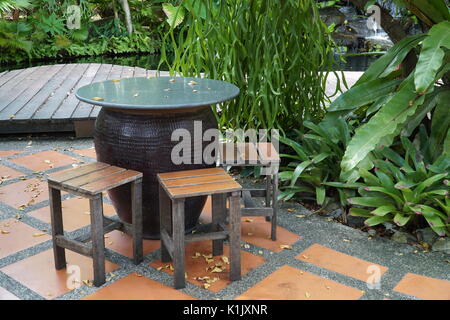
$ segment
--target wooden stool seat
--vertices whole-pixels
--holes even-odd
[[[266,176],[266,187],[263,189],[243,189],[242,193],[243,197],[244,206],[241,210],[241,216],[265,216],[267,221],[271,221],[271,239],[276,241],[276,234],[278,203],[278,172],[280,161],[279,155],[272,143],[268,142],[248,143],[243,142],[231,143],[224,142],[220,144],[219,150],[220,154],[220,162],[223,167],[240,166],[247,166],[262,167],[261,174]],[[254,201],[253,197],[265,197],[265,207],[260,206]]]
[[[159,183],[161,254],[162,262],[168,262],[173,260],[174,268],[174,286],[178,289],[185,287],[184,254],[185,243],[194,241],[213,240],[213,255],[223,255],[223,241],[228,238],[230,242],[230,277],[232,281],[239,280],[241,275],[240,262],[240,207],[239,203],[241,187],[236,181],[221,168],[204,169],[162,173],[157,175]],[[185,235],[184,204],[187,197],[212,195],[212,219],[211,230],[202,233]],[[227,212],[226,205],[227,197],[230,201],[229,220],[227,225],[226,216]]]
[[[56,269],[62,269],[66,267],[65,248],[93,258],[94,276],[94,286],[101,286],[105,281],[105,257],[104,234],[116,230],[120,230],[133,236],[134,263],[139,264],[143,259],[142,236],[142,173],[99,162],[95,162],[87,165],[57,173],[51,174],[48,179],[54,256]],[[64,236],[61,200],[61,190],[90,199],[91,234],[82,236],[76,239],[70,239]],[[127,223],[109,218],[103,216],[103,207],[102,192],[109,190],[128,183],[130,183],[131,190],[132,224]]]
[[[228,174],[221,168],[213,168],[209,169],[192,170],[164,173],[157,175],[161,185],[172,199],[215,194],[220,193],[238,191],[242,189],[241,185],[238,183]]]

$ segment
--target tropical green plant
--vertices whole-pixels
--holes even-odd
[[[347,178],[352,182],[342,181],[339,163],[341,162],[344,151],[350,139],[353,129],[352,125],[346,122],[342,119],[337,119],[334,126],[338,130],[330,130],[322,125],[317,125],[306,120],[303,125],[309,129],[306,133],[295,130],[297,134],[295,138],[280,137],[280,142],[290,147],[291,151],[289,154],[281,154],[281,157],[288,160],[287,166],[281,167],[280,180],[284,184],[280,187],[281,191],[280,198],[288,200],[295,196],[298,197],[301,193],[301,199],[305,200],[314,200],[320,205],[325,206],[334,202],[340,203],[344,207],[348,205],[347,198],[355,195],[355,188],[362,185],[355,182],[359,177],[359,175]],[[369,163],[367,169],[372,168]]]
[[[3,14],[11,11],[15,9],[24,9],[30,7],[31,3],[27,0],[0,0],[0,14]]]
[[[323,116],[325,108],[325,97],[324,86],[327,75],[334,62],[332,53],[333,44],[326,27],[320,19],[315,1],[309,0],[251,0],[247,1],[233,0],[220,1],[214,0],[186,0],[177,5],[164,5],[171,28],[165,38],[161,52],[161,64],[166,63],[169,67],[171,74],[177,72],[187,76],[201,76],[228,81],[238,86],[242,90],[238,99],[222,105],[220,112],[214,108],[221,128],[276,128],[286,131],[301,127],[303,119],[317,119]],[[167,48],[173,48],[173,56],[168,55]]]
[[[431,128],[431,123],[426,119],[429,113],[438,112],[437,106],[441,106],[440,111],[442,118],[436,120],[439,124],[439,131],[435,130],[434,139],[441,141],[444,149],[449,152],[450,136],[449,128],[450,122],[450,115],[448,108],[450,86],[449,75],[450,65],[450,15],[449,10],[444,0],[427,1],[404,1],[406,6],[421,19],[431,26],[430,30],[425,34],[409,36],[401,40],[383,56],[373,63],[353,87],[332,103],[323,121],[331,125],[336,119],[341,117],[345,119],[356,115],[362,119],[361,126],[357,128],[345,151],[341,164],[343,172],[351,171],[374,150],[379,146],[390,146],[399,135],[410,136],[422,123]],[[416,64],[410,66],[411,54]]]
[[[0,51],[3,53],[0,57],[0,62],[4,62],[4,58],[8,58],[5,52],[9,52],[10,55],[16,55],[20,57],[24,55],[28,57],[30,56],[30,52],[32,48],[32,43],[29,39],[29,33],[31,29],[30,25],[26,23],[17,21],[12,21],[8,22],[0,19]]]
[[[374,160],[375,167],[374,174],[364,169],[359,169],[365,185],[357,187],[361,196],[348,199],[350,204],[374,208],[369,210],[355,207],[350,209],[350,215],[366,217],[365,225],[372,226],[385,222],[393,222],[400,226],[410,225],[417,228],[422,226],[425,221],[439,236],[450,235],[449,186],[448,180],[450,164],[450,158],[444,154],[440,156],[431,164],[426,164],[427,145],[423,146],[421,152],[409,139],[402,137],[402,145],[406,152],[404,157],[390,148],[384,148],[376,152],[386,160]]]

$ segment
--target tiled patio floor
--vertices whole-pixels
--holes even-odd
[[[89,285],[92,278],[92,263],[89,258],[67,251],[68,270],[54,270],[51,243],[47,186],[45,181],[47,174],[96,160],[91,139],[75,140],[66,138],[52,139],[37,138],[20,140],[3,138],[0,143],[0,299],[213,299],[289,299],[302,300],[325,299],[450,299],[450,270],[449,257],[442,253],[422,252],[412,247],[376,237],[370,238],[364,233],[319,216],[308,216],[308,211],[296,203],[281,203],[277,242],[269,240],[270,226],[263,218],[242,218],[242,281],[228,282],[227,245],[223,256],[211,258],[211,242],[192,243],[186,247],[187,288],[181,290],[172,289],[171,265],[160,263],[159,241],[144,240],[145,261],[136,267],[132,262],[130,237],[115,230],[104,237],[107,250],[107,283],[99,289]],[[65,230],[70,236],[76,236],[89,230],[88,200],[63,193],[63,210]],[[201,217],[203,223],[210,219],[211,202],[208,202]],[[106,197],[104,207],[106,215],[115,215],[114,208]],[[369,288],[366,282],[380,278],[379,287]],[[211,272],[213,265],[220,265],[223,272]]]

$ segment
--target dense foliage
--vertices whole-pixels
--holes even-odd
[[[0,0],[0,52],[0,63],[11,62],[18,62],[29,59],[54,58],[76,56],[92,56],[106,54],[133,53],[151,53],[160,48],[161,35],[169,28],[164,22],[165,16],[162,10],[161,1],[157,0],[107,0]],[[77,5],[80,10],[80,26],[74,28],[68,24],[73,23],[74,12],[70,5]],[[125,8],[125,2],[131,14],[127,15]]]
[[[450,157],[450,13],[446,2],[442,0],[427,1],[403,1],[405,6],[429,29],[426,33],[408,36],[396,43],[394,47],[374,63],[369,68],[352,88],[340,96],[330,105],[323,120],[299,136],[283,141],[288,145],[298,144],[293,152],[299,159],[289,163],[282,175],[282,179],[287,180],[283,196],[290,197],[298,191],[303,191],[314,181],[315,188],[306,191],[316,194],[317,202],[323,203],[326,197],[339,201],[345,206],[351,204],[367,207],[372,209],[356,208],[351,209],[352,214],[367,217],[366,223],[370,226],[389,221],[405,227],[422,226],[426,223],[439,235],[449,234],[450,218],[448,210],[449,196],[448,176]],[[320,143],[313,149],[309,146],[311,137]],[[328,158],[333,159],[332,170],[323,160]],[[353,197],[356,190],[362,197]],[[353,127],[344,127],[343,122]],[[303,154],[300,158],[299,148]]]
[[[333,45],[327,29],[320,19],[315,1],[309,0],[250,0],[246,1],[234,0],[219,1],[213,0],[188,0],[177,6],[170,5],[165,7],[172,28],[166,39],[162,52],[162,62],[169,64],[171,73],[178,72],[184,75],[199,76],[202,72],[206,77],[225,80],[235,84],[242,90],[238,99],[224,105],[217,114],[220,125],[227,128],[277,128],[283,131],[289,131],[302,125],[303,119],[318,119],[323,116],[325,109],[324,83],[334,61],[332,54]],[[166,51],[167,44],[174,48],[174,58],[167,58]]]

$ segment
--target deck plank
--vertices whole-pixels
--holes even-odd
[[[139,67],[135,67],[134,76],[135,77],[147,77],[147,70]]]
[[[64,65],[55,65],[53,66],[48,66],[37,69],[31,74],[27,77],[21,80],[20,84],[20,88],[16,89],[16,93],[10,95],[10,99],[1,101],[0,104],[4,101],[11,102],[0,111],[0,120],[16,119],[16,113],[20,110],[33,99],[33,98],[46,84],[62,67]],[[16,97],[13,100],[12,97]]]
[[[134,73],[134,67],[132,67],[124,66],[122,72],[121,76],[122,80],[124,78],[128,78],[133,77]]]
[[[40,89],[38,93],[17,112],[14,119],[20,120],[24,120],[32,118],[32,117],[39,107],[49,99],[61,85],[63,81],[67,78],[77,64],[67,64],[62,67],[48,82],[46,81],[45,85]],[[40,78],[35,80],[41,82]]]
[[[25,70],[27,69],[14,69],[16,70],[7,71],[1,74],[0,81],[0,87],[4,85],[6,83],[11,79],[13,78]]]
[[[76,98],[75,93],[77,89],[83,86],[91,83],[94,79],[96,74],[101,66],[101,64],[89,64],[88,68],[74,88],[72,88],[71,93],[61,104],[60,106],[53,115],[52,119],[58,120],[63,119],[70,119],[77,107],[81,102]]]
[[[27,89],[26,85],[30,85],[28,83],[24,83],[24,80],[35,71],[37,72],[41,71],[36,68],[30,68],[24,70],[11,79],[0,88],[0,112],[18,97],[23,91]]]
[[[84,102],[80,102],[80,103],[77,107],[72,116],[72,119],[89,119],[93,108],[93,106]],[[102,64],[96,74],[92,82],[97,82],[106,80],[113,66],[114,65],[108,64]]]
[[[81,78],[89,65],[87,64],[77,64],[71,71],[68,77],[66,77],[59,88],[57,88],[53,95],[48,98],[46,102],[41,105],[32,117],[32,118],[37,119],[50,119],[52,116],[60,106],[63,100],[70,94],[71,90],[75,85]]]

